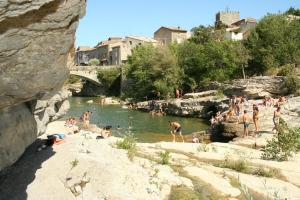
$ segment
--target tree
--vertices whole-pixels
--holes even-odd
[[[101,63],[100,62],[97,58],[93,58],[89,60],[88,63],[89,66],[97,66]]]
[[[198,27],[196,27],[192,29],[192,36],[189,40],[197,44],[203,44],[207,43],[211,41],[216,41],[220,42],[225,40],[225,29],[224,27],[220,27],[220,29],[216,29],[212,26],[211,26],[206,27],[201,25]]]
[[[249,69],[253,69],[252,73],[264,73],[269,70],[273,68],[277,68],[280,66],[291,63],[297,63],[299,58],[300,46],[300,20],[289,20],[285,14],[269,14],[261,20],[245,42],[245,47],[249,50],[252,57]]]
[[[167,95],[171,95],[175,89],[180,83],[181,71],[177,64],[177,60],[174,54],[170,51],[169,47],[155,47],[151,45],[141,45],[134,49],[132,55],[129,59],[126,71],[127,71],[127,78],[132,81],[126,93],[128,97],[129,96],[138,99],[143,99],[144,96],[154,96],[158,92],[160,92],[162,97],[166,97]]]
[[[300,16],[300,9],[295,9],[294,7],[290,7],[289,10],[288,10],[284,13],[297,16]]]

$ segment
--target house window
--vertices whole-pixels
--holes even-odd
[[[132,41],[129,41],[130,45],[132,45]]]

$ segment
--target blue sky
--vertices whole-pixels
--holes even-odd
[[[241,18],[252,17],[259,19],[268,13],[273,13],[284,12],[290,7],[300,8],[300,0],[88,0],[87,8],[85,17],[80,20],[79,26],[76,35],[76,45],[79,46],[81,45],[94,46],[100,41],[112,36],[140,35],[144,36],[153,37],[153,33],[161,26],[179,26],[188,30],[199,25],[213,25],[215,18],[215,14],[219,11],[227,9],[234,11],[240,11]]]

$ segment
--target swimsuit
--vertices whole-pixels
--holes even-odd
[[[244,128],[248,128],[249,124],[248,122],[244,122]]]
[[[273,121],[274,125],[280,124],[279,123],[279,117],[273,117]]]
[[[176,134],[177,133],[181,132],[181,127],[177,127],[175,130]]]

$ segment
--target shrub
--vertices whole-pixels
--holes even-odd
[[[277,171],[279,170],[273,169],[265,169],[264,167],[260,166],[258,168],[254,169],[255,170],[251,173],[254,175],[266,177],[277,177],[279,172]]]
[[[288,64],[281,66],[278,73],[276,74],[279,76],[286,76],[294,74],[295,70],[295,65],[291,64]]]
[[[219,164],[217,164],[217,166],[223,168],[227,168],[232,169],[236,171],[245,173],[249,173],[249,169],[248,164],[245,160],[239,159],[241,160],[233,160],[226,158],[224,162]]]
[[[71,84],[72,84],[76,83],[80,81],[80,78],[79,77],[74,75],[70,75],[66,82],[66,83]]]
[[[169,164],[169,159],[171,158],[170,153],[171,152],[166,151],[164,152],[160,152],[159,155],[161,159],[161,163],[162,165],[166,165]]]
[[[121,70],[119,69],[110,69],[106,70],[99,70],[97,73],[97,77],[100,82],[108,89],[108,95],[118,95],[120,94],[121,74]]]
[[[133,158],[136,153],[136,139],[132,133],[128,133],[124,136],[123,140],[121,140],[117,141],[116,146],[117,144],[117,148],[127,150],[128,152],[128,156],[131,160]]]
[[[284,161],[291,157],[293,153],[300,151],[300,128],[298,128],[290,129],[282,118],[280,118],[280,122],[279,127],[278,134],[273,137],[267,144],[263,150],[262,158],[267,160],[271,160]]]
[[[93,58],[89,60],[88,63],[89,66],[97,66],[101,63],[100,62],[97,58]]]
[[[287,91],[289,94],[293,94],[297,92],[300,88],[300,81],[298,77],[296,75],[292,74],[287,76],[286,76],[284,81],[284,85],[287,89]]]

